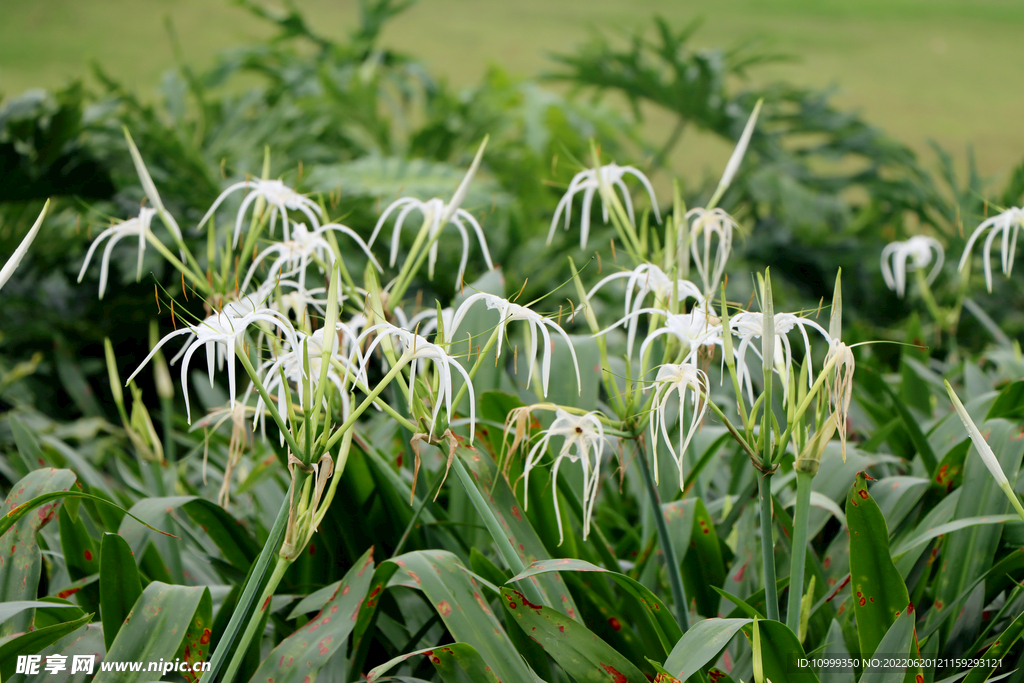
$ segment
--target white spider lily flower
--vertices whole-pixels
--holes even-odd
[[[577,379],[578,392],[581,392],[581,378],[576,353],[567,333],[554,321],[524,306],[513,303],[496,295],[481,292],[468,296],[455,313],[450,332],[445,330],[451,341],[457,341],[456,332],[470,309],[476,302],[483,301],[489,310],[497,310],[499,314],[497,350],[496,354],[500,357],[506,325],[514,321],[524,321],[528,324],[529,332],[528,372],[527,385],[531,382],[535,368],[538,343],[538,331],[543,339],[543,351],[541,373],[542,395],[547,396],[549,383],[551,356],[554,347],[547,328],[550,328],[560,334],[566,343],[573,361]]]
[[[629,320],[632,331],[639,316],[644,314],[661,316],[665,318],[663,325],[657,329],[649,332],[640,349],[640,359],[644,358],[647,348],[657,337],[670,334],[686,346],[687,354],[684,362],[695,362],[696,357],[702,346],[720,343],[723,331],[720,319],[713,315],[709,317],[702,307],[695,307],[691,312],[683,314],[671,314],[661,309],[651,308],[642,308],[632,312],[595,336],[601,335]],[[631,335],[628,341],[627,353],[631,358],[633,339]]]
[[[1002,272],[1007,276],[1011,275],[1017,238],[1020,229],[1024,224],[1024,207],[1016,207],[1007,210],[982,222],[974,231],[969,239],[957,269],[963,271],[975,243],[985,230],[992,229],[984,243],[984,266],[987,290],[992,292],[992,273],[990,259],[992,243],[997,236],[1001,236],[1001,258]]]
[[[475,432],[475,396],[472,380],[460,363],[440,346],[430,342],[420,335],[402,329],[390,323],[385,322],[372,325],[363,330],[354,344],[353,354],[371,334],[377,333],[376,338],[369,345],[359,364],[359,373],[365,377],[365,367],[374,350],[383,340],[386,334],[398,341],[403,350],[402,357],[410,362],[410,377],[415,378],[420,359],[432,361],[438,374],[438,394],[434,402],[430,432],[433,436],[436,420],[443,402],[445,406],[448,423],[452,420],[452,402],[453,398],[452,367],[463,377],[467,386],[470,411],[470,437],[471,443]],[[351,367],[352,361],[351,357],[348,363]]]
[[[4,286],[18,266],[34,240],[39,231],[49,206],[49,200],[47,200],[40,214],[22,241],[0,270],[0,290]]]
[[[689,234],[691,254],[696,268],[703,282],[705,294],[708,298],[714,296],[724,273],[732,248],[733,232],[739,230],[739,226],[733,217],[719,207],[709,211],[703,208],[698,207],[686,212],[685,219],[691,221]],[[712,259],[712,237],[717,237],[714,248],[714,255]],[[703,235],[702,250],[698,245],[698,239]]]
[[[658,482],[658,467],[657,448],[659,431],[663,437],[678,467],[680,491],[684,489],[684,458],[685,452],[697,429],[709,409],[708,395],[709,389],[709,380],[706,373],[690,363],[663,365],[656,376],[654,402],[650,416],[651,449],[654,462],[655,481]],[[668,431],[669,417],[666,413],[673,392],[677,395],[679,403],[679,451],[675,450]],[[692,408],[689,423],[685,424],[683,413],[687,392],[690,394]]]
[[[836,358],[832,378],[828,383],[829,391],[829,404],[832,409],[829,419],[833,421],[839,434],[843,461],[846,462],[846,450],[848,415],[852,397],[853,377],[855,369],[855,358],[851,348],[841,341],[834,339],[826,358],[826,364],[834,357]]]
[[[776,340],[780,342],[775,345],[774,369],[783,380],[783,402],[788,401],[789,389],[789,381],[792,365],[792,347],[787,335],[797,327],[805,345],[805,361],[808,370],[807,377],[809,388],[813,383],[813,373],[810,340],[806,328],[812,328],[818,331],[827,343],[831,345],[832,340],[828,332],[815,321],[789,313],[775,313],[774,318]],[[761,312],[741,312],[732,317],[729,322],[732,333],[740,339],[736,354],[739,361],[739,378],[746,386],[751,404],[754,399],[749,370],[746,366],[746,353],[748,348],[753,348],[757,357],[762,356],[758,345],[751,343],[762,336],[764,316]]]
[[[673,280],[660,268],[654,264],[646,263],[638,266],[633,270],[614,273],[600,280],[587,295],[588,301],[607,283],[617,279],[627,278],[626,284],[624,312],[626,316],[640,311],[647,296],[652,293],[655,295],[655,305],[670,305],[678,292],[679,303],[691,298],[696,300],[698,306],[703,306],[705,301],[703,294],[694,283],[684,279]],[[628,355],[631,355],[637,324],[637,318],[633,317],[630,322],[627,338]]]
[[[294,349],[297,345],[294,329],[286,317],[276,311],[266,308],[260,308],[244,313],[227,307],[196,324],[190,324],[167,335],[159,341],[128,379],[126,384],[132,380],[167,341],[182,334],[189,334],[193,336],[171,362],[172,364],[184,355],[181,370],[181,380],[185,401],[188,421],[191,425],[189,397],[187,387],[187,372],[192,356],[201,346],[205,346],[209,378],[212,386],[214,381],[214,364],[216,359],[220,368],[227,361],[230,400],[233,407],[235,400],[235,360],[236,346],[240,347],[244,333],[250,325],[261,322],[279,328]]]
[[[948,380],[944,380],[945,385],[956,412],[967,432],[978,454],[998,485],[1009,499],[1019,516],[1024,520],[1024,508],[1019,500],[1002,468],[1000,463],[986,439],[972,419],[964,406],[952,388]]]
[[[139,215],[135,217],[113,225],[102,232],[93,242],[88,251],[77,280],[80,283],[84,277],[95,250],[103,240],[109,238],[102,257],[99,286],[99,298],[102,299],[104,295],[108,276],[110,258],[113,248],[121,239],[131,236],[138,236],[137,280],[141,280],[142,265],[146,242],[146,236],[149,232],[152,219],[158,212],[154,209],[144,207],[140,209]]]
[[[285,241],[290,238],[288,211],[298,211],[304,214],[315,228],[319,227],[318,216],[323,214],[321,208],[314,201],[290,188],[279,180],[254,179],[235,183],[224,190],[218,197],[200,222],[198,227],[202,228],[227,196],[243,188],[247,193],[238,210],[231,246],[236,247],[241,230],[242,222],[249,207],[257,198],[262,197],[271,208],[270,225],[270,234],[273,234],[277,217],[281,217]]]
[[[574,462],[580,461],[583,469],[583,540],[587,539],[594,505],[597,495],[603,444],[605,440],[604,431],[596,410],[579,416],[571,414],[561,408],[556,408],[556,416],[551,426],[530,450],[524,464],[525,489],[524,494],[527,507],[529,499],[528,493],[529,475],[547,453],[551,439],[555,437],[563,437],[564,441],[552,467],[552,489],[556,487],[559,467],[564,459]],[[552,493],[559,533],[559,546],[564,541],[557,492]]]
[[[308,407],[304,405],[305,395],[302,386],[305,376],[303,355],[305,346],[309,361],[309,376],[312,392],[316,391],[321,376],[324,344],[324,327],[308,335],[300,331],[295,332],[296,345],[264,362],[261,367],[264,386],[268,394],[277,394],[279,414],[285,415],[287,410],[286,392],[291,391],[290,384],[298,386],[298,405],[305,411]],[[361,366],[362,358],[358,353],[357,336],[347,326],[340,322],[336,326],[336,334],[332,336],[331,360],[327,372],[327,379],[337,390],[341,398],[341,410],[342,420],[347,419],[350,407],[347,384],[352,379],[366,383],[366,376],[360,374],[359,366],[352,363],[357,357]],[[262,396],[257,396],[256,415],[265,421],[266,413]],[[247,401],[255,386],[250,385],[242,402]],[[346,369],[343,377],[335,366]],[[327,400],[324,396],[322,406],[327,408]],[[284,435],[280,434],[283,446]],[[342,343],[339,349],[339,339]]]
[[[583,191],[583,201],[581,222],[580,245],[581,249],[586,247],[589,234],[591,209],[594,196],[599,190],[602,184],[608,186],[613,193],[617,187],[622,194],[624,204],[630,221],[635,224],[634,210],[630,194],[623,180],[625,174],[630,174],[639,179],[648,193],[656,219],[660,224],[661,220],[654,190],[648,178],[639,170],[631,166],[622,167],[615,164],[609,164],[596,169],[586,169],[576,174],[571,181],[567,190],[557,205],[552,221],[547,241],[548,246],[553,239],[560,215],[564,212],[564,229],[568,230],[571,218],[572,203],[576,193]],[[609,219],[608,206],[602,201],[602,218],[606,224]]]
[[[439,246],[435,236],[448,224],[454,225],[461,235],[463,248],[457,281],[461,283],[468,261],[470,245],[465,223],[469,223],[475,233],[486,263],[489,269],[494,269],[482,228],[477,220],[469,212],[462,208],[454,208],[439,198],[422,201],[408,196],[397,200],[387,207],[378,221],[368,243],[371,247],[390,214],[400,208],[396,218],[392,234],[390,258],[389,264],[394,267],[398,254],[401,229],[407,216],[413,211],[419,211],[429,223],[428,238],[433,241],[428,254],[428,277],[433,277]],[[448,221],[444,220],[444,216],[449,216]]]
[[[381,267],[359,235],[345,225],[331,223],[309,231],[304,223],[294,222],[290,239],[272,244],[257,255],[246,274],[241,289],[246,290],[259,265],[270,255],[277,254],[277,258],[270,264],[268,280],[274,279],[278,274],[289,275],[297,273],[300,287],[304,287],[306,269],[312,260],[317,259],[329,265],[333,264],[335,256],[330,244],[322,235],[328,231],[336,231],[349,236],[366,255],[379,272],[383,272]]]
[[[944,260],[944,249],[937,239],[928,236],[916,235],[905,241],[893,242],[884,247],[881,254],[881,270],[885,284],[901,298],[905,295],[907,272],[925,268],[932,262],[934,251],[935,263],[926,279],[929,285],[933,282],[941,270]]]

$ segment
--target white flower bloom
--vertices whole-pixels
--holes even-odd
[[[707,374],[690,363],[677,364],[666,364],[660,368],[655,381],[655,397],[650,416],[651,451],[654,461],[655,480],[658,481],[658,468],[657,447],[659,430],[678,466],[680,491],[684,489],[684,457],[686,449],[701,422],[709,409],[708,397],[709,383]],[[677,395],[679,403],[679,451],[675,450],[668,432],[669,417],[666,413],[673,391]],[[683,410],[687,393],[691,396],[691,413],[689,424],[684,424]]]
[[[577,379],[578,392],[581,391],[581,378],[577,359],[574,348],[566,332],[555,322],[526,307],[516,304],[495,295],[481,292],[470,296],[459,306],[452,321],[451,330],[445,332],[453,342],[457,342],[456,332],[471,307],[478,301],[484,301],[488,309],[499,311],[497,353],[500,357],[506,324],[518,320],[527,322],[529,329],[528,375],[527,386],[531,382],[536,362],[538,339],[538,331],[543,339],[542,378],[542,390],[545,397],[548,391],[551,356],[554,347],[547,329],[549,327],[561,335],[566,343],[573,361]]]
[[[300,287],[304,287],[306,269],[312,260],[317,259],[329,265],[333,264],[335,256],[330,244],[322,235],[329,230],[340,232],[352,238],[378,270],[382,273],[382,268],[358,234],[346,226],[332,223],[312,230],[307,229],[304,223],[293,223],[291,238],[281,242],[275,242],[258,254],[251,265],[243,281],[242,290],[247,288],[257,268],[262,261],[272,254],[278,255],[269,268],[268,280],[272,280],[279,275],[292,275],[297,273]]]
[[[990,259],[991,247],[996,236],[1001,236],[1001,263],[1003,273],[1007,276],[1011,275],[1017,238],[1020,229],[1024,224],[1024,207],[1018,207],[1009,209],[982,222],[974,231],[969,239],[957,269],[962,271],[966,264],[975,242],[985,230],[992,229],[984,244],[984,264],[986,283],[988,291],[992,292],[992,275]]]
[[[846,450],[848,415],[852,398],[853,377],[855,369],[855,358],[851,348],[841,341],[834,339],[830,347],[826,360],[826,365],[832,357],[836,357],[832,378],[828,383],[829,391],[829,405],[833,408],[829,419],[833,420],[840,437],[842,458],[846,461]]]
[[[467,385],[470,414],[470,436],[471,442],[475,431],[475,394],[471,378],[463,367],[441,347],[428,341],[423,337],[386,322],[369,326],[359,335],[354,346],[353,354],[371,334],[377,333],[376,338],[370,344],[360,362],[359,373],[365,377],[365,365],[375,349],[383,340],[386,335],[390,335],[403,349],[402,357],[410,361],[410,376],[415,377],[420,359],[432,361],[438,374],[438,394],[434,403],[430,431],[432,435],[442,403],[445,405],[448,423],[452,418],[452,401],[453,397],[452,366],[462,376]],[[352,365],[352,357],[348,364]]]
[[[229,382],[229,394],[233,407],[235,399],[235,360],[236,346],[240,347],[243,335],[250,325],[261,322],[279,328],[294,349],[297,345],[295,333],[288,319],[276,311],[261,307],[245,314],[227,306],[219,312],[194,325],[188,325],[167,335],[161,339],[127,380],[126,384],[132,380],[167,341],[183,334],[189,334],[193,336],[171,362],[172,364],[184,355],[181,370],[181,381],[185,399],[188,421],[191,425],[189,397],[187,389],[187,372],[192,356],[201,346],[205,346],[209,376],[212,387],[214,379],[214,363],[216,359],[221,368],[226,359]]]
[[[644,263],[632,270],[611,274],[598,282],[587,295],[588,302],[602,286],[613,280],[627,278],[625,297],[624,313],[627,317],[640,311],[647,296],[652,293],[655,295],[655,305],[667,306],[673,302],[673,298],[677,292],[680,302],[692,298],[697,301],[698,306],[703,306],[705,301],[704,296],[694,283],[684,279],[672,280],[656,264]],[[627,338],[628,355],[631,355],[637,327],[637,318],[633,317],[630,322]]]
[[[80,283],[84,277],[89,264],[96,249],[103,240],[109,238],[102,257],[99,287],[99,298],[103,299],[108,276],[109,262],[113,247],[117,242],[126,237],[137,236],[139,245],[137,267],[137,280],[141,280],[142,264],[146,242],[146,236],[150,231],[151,221],[158,211],[148,208],[141,208],[138,216],[113,225],[102,232],[93,242],[88,251],[77,280]]]
[[[227,196],[240,189],[246,189],[247,193],[238,210],[231,246],[236,247],[241,230],[242,222],[249,207],[257,198],[263,197],[271,209],[270,224],[270,235],[274,232],[277,216],[281,217],[285,241],[290,238],[288,211],[298,211],[304,214],[315,228],[319,227],[318,215],[323,215],[319,205],[307,197],[296,192],[279,180],[268,180],[257,179],[243,181],[230,186],[221,193],[200,222],[198,227],[202,228]]]
[[[303,347],[307,347],[309,362],[309,375],[312,391],[316,391],[321,376],[324,345],[324,327],[309,335],[297,330],[295,334],[297,345],[263,362],[261,366],[264,386],[268,393],[277,395],[279,414],[286,415],[287,408],[285,392],[292,390],[285,382],[298,386],[298,405],[305,411],[305,392],[301,389],[304,377]],[[342,420],[347,419],[350,407],[347,385],[352,379],[366,383],[366,377],[359,372],[363,357],[358,353],[357,336],[344,324],[340,322],[336,324],[336,334],[332,336],[332,344],[330,364],[327,373],[327,379],[337,389],[342,401],[341,410]],[[265,412],[262,396],[258,396],[256,406],[257,417],[261,416],[265,423]],[[247,401],[255,386],[250,385],[242,402]],[[344,376],[339,374],[337,367],[344,368]],[[326,409],[327,401],[325,396],[322,403]],[[352,364],[355,359],[360,360],[358,365]],[[337,345],[340,338],[342,346]],[[283,433],[280,437],[283,445]]]
[[[528,493],[529,475],[532,469],[537,466],[547,453],[552,437],[563,437],[564,441],[552,467],[552,489],[556,487],[559,467],[564,458],[572,462],[580,461],[583,469],[583,539],[587,538],[599,481],[602,447],[605,438],[602,424],[597,416],[601,413],[593,411],[580,416],[571,414],[557,407],[555,420],[550,427],[530,450],[524,464],[525,489],[524,494],[527,506],[529,499]],[[552,492],[561,545],[564,539],[559,508],[557,491]]]
[[[881,252],[881,268],[884,281],[889,288],[896,291],[899,297],[903,298],[905,294],[907,272],[927,267],[932,262],[934,250],[935,263],[927,277],[928,284],[932,283],[940,271],[944,262],[944,249],[936,239],[928,236],[916,235],[905,241],[899,241],[888,244]]]
[[[488,268],[494,268],[482,229],[478,221],[467,210],[460,208],[453,208],[437,197],[424,202],[415,198],[405,197],[397,200],[387,207],[378,221],[367,244],[372,245],[387,219],[393,211],[400,208],[393,229],[389,265],[394,266],[397,259],[401,229],[406,217],[413,211],[419,211],[429,223],[428,238],[434,241],[429,250],[428,263],[428,277],[433,277],[439,246],[435,236],[448,224],[454,225],[459,232],[462,240],[463,250],[456,282],[461,282],[467,265],[470,247],[468,234],[464,221],[473,228]],[[446,215],[450,217],[447,222],[443,219]]]
[[[809,387],[813,382],[813,374],[811,350],[807,328],[814,328],[831,345],[832,339],[826,330],[815,321],[788,313],[775,313],[774,318],[776,339],[780,342],[775,345],[774,369],[782,379],[784,392],[783,397],[784,404],[788,400],[789,382],[792,365],[792,350],[788,335],[794,328],[798,328],[805,345],[805,361],[808,370],[807,377]],[[732,317],[729,322],[731,330],[740,340],[736,353],[738,360],[738,377],[746,386],[751,404],[754,400],[750,373],[745,361],[747,349],[752,347],[759,358],[761,354],[758,345],[751,343],[762,336],[764,316],[761,312],[741,312]]]
[[[685,215],[686,220],[691,221],[689,234],[691,255],[704,285],[705,297],[714,297],[724,272],[731,250],[734,230],[738,231],[739,227],[734,218],[720,208],[715,208],[710,211],[700,207],[689,210]],[[712,259],[712,237],[716,237],[714,255]],[[703,249],[698,248],[698,239],[701,235]]]
[[[661,316],[665,319],[662,327],[649,332],[640,349],[640,358],[643,359],[649,345],[659,336],[670,334],[686,346],[687,353],[685,363],[695,362],[696,357],[702,346],[721,343],[723,331],[720,319],[713,315],[709,317],[705,310],[698,306],[688,313],[682,314],[672,314],[660,309],[644,308],[636,310],[598,334],[604,334],[627,320],[631,320],[631,328],[635,327],[635,323],[639,316],[644,314]],[[630,337],[627,353],[632,356],[632,337]]]
[[[556,230],[559,218],[564,211],[564,229],[568,230],[571,218],[572,202],[576,193],[582,191],[583,195],[580,241],[580,248],[586,248],[589,233],[591,208],[594,196],[603,184],[607,185],[613,193],[617,187],[622,194],[624,204],[630,221],[635,223],[634,211],[630,194],[623,180],[625,174],[631,174],[641,181],[649,195],[657,222],[661,222],[657,201],[651,183],[642,172],[631,166],[621,167],[615,164],[609,164],[596,169],[586,169],[576,174],[571,181],[568,188],[556,208],[547,240],[547,244],[551,243]],[[609,221],[608,207],[602,200],[602,217],[605,223]]]

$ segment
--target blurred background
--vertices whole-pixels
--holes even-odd
[[[1019,40],[1024,22],[1024,4],[1013,0],[802,0],[627,2],[604,0],[522,0],[506,3],[459,0],[305,0],[284,4],[251,0],[49,0],[30,3],[0,0],[0,258],[12,252],[48,197],[55,202],[39,242],[3,292],[0,325],[0,403],[41,408],[55,415],[97,411],[86,390],[102,380],[102,337],[130,347],[149,337],[148,322],[157,313],[153,287],[180,290],[158,256],[147,251],[141,282],[136,282],[136,247],[124,239],[113,251],[111,281],[104,299],[96,299],[98,266],[79,274],[89,243],[106,224],[135,215],[143,196],[124,141],[123,126],[131,131],[168,206],[201,256],[206,240],[194,227],[224,186],[261,170],[268,152],[272,176],[322,199],[332,215],[368,234],[384,206],[397,196],[449,197],[484,135],[491,136],[484,164],[467,204],[484,222],[490,249],[511,290],[531,300],[556,290],[567,279],[567,255],[595,270],[612,260],[609,226],[594,229],[588,251],[579,250],[577,233],[559,231],[551,248],[544,245],[555,207],[573,175],[593,162],[593,142],[604,163],[632,164],[652,177],[663,216],[672,206],[673,182],[688,207],[706,203],[757,99],[765,103],[743,167],[721,204],[745,227],[729,272],[750,287],[752,270],[772,266],[778,308],[817,309],[842,267],[849,337],[857,339],[926,340],[940,357],[1024,332],[1024,286],[1000,276],[989,294],[974,271],[967,311],[954,325],[917,318],[917,292],[902,300],[882,282],[878,257],[886,243],[921,233],[939,238],[950,256],[933,289],[940,306],[957,300],[963,284],[955,267],[971,230],[991,212],[1020,204],[1024,189],[1024,100]],[[417,284],[425,302],[452,298],[458,253],[442,254],[437,279]],[[896,368],[898,346],[877,347]],[[203,312],[195,298],[178,304]],[[638,205],[650,205],[635,184]]]

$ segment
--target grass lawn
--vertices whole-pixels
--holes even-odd
[[[713,3],[690,0],[512,0],[421,0],[388,28],[385,43],[418,55],[454,85],[473,84],[490,64],[499,64],[514,74],[533,75],[550,68],[549,52],[568,50],[595,31],[620,31],[648,25],[656,12],[678,25],[701,16],[706,22],[695,38],[698,46],[728,46],[747,39],[762,39],[770,49],[800,57],[799,63],[776,65],[757,71],[755,77],[765,81],[784,78],[801,85],[838,86],[839,103],[862,110],[867,118],[932,159],[926,141],[932,137],[963,158],[966,144],[974,145],[982,173],[1002,177],[1024,157],[1024,127],[1020,126],[1024,103],[1024,61],[1020,46],[1024,4],[1018,0],[723,0]],[[172,18],[188,60],[197,66],[210,65],[218,50],[265,35],[267,27],[224,0],[0,0],[0,91],[11,95],[30,87],[52,87],[86,74],[93,59],[146,94],[173,59],[164,21]],[[341,35],[355,20],[358,5],[351,0],[297,0],[315,27],[327,35]],[[706,140],[689,139],[679,157],[691,171],[723,164],[729,149]],[[670,117],[655,117],[647,124],[653,129],[669,123]]]

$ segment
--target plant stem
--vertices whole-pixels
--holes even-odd
[[[256,592],[261,585],[271,559],[276,556],[284,536],[289,513],[291,487],[289,488],[273,526],[249,577],[222,637],[211,657],[209,670],[204,673],[202,679],[208,683],[215,680],[227,657],[233,652],[235,644],[234,639],[242,622],[252,616],[250,612],[254,602]],[[296,482],[295,486],[301,487],[301,482]]]
[[[272,573],[263,591],[257,604],[260,605],[258,612],[254,613],[249,621],[222,680],[226,683],[230,683],[233,679],[244,658],[250,643],[259,625],[263,623],[262,613],[270,607],[269,602],[291,562],[278,556]]]
[[[793,525],[793,536],[790,579],[786,624],[795,634],[799,634],[800,614],[808,534],[810,499],[813,477],[810,473],[797,470],[797,494]]]
[[[772,473],[764,473],[759,480],[760,516],[762,561],[765,586],[766,612],[767,618],[778,621],[779,617],[778,598],[776,580],[772,515],[771,482]]]
[[[689,627],[688,603],[681,578],[679,565],[667,526],[659,495],[644,453],[637,456],[647,489],[666,565],[675,608],[677,621],[682,632],[685,633]]]

